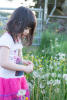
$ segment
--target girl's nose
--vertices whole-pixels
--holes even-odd
[[[29,29],[25,30],[24,29],[24,33],[29,33]]]

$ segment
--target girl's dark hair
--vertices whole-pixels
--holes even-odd
[[[8,32],[12,37],[15,43],[15,39],[17,39],[19,33],[20,35],[21,33],[21,36],[22,42],[23,40],[22,36],[25,28],[30,27],[31,29],[29,32],[29,33],[26,37],[25,39],[27,42],[26,41],[27,45],[31,45],[32,44],[33,36],[36,25],[36,18],[32,11],[28,8],[22,7],[22,6],[18,8],[13,12],[13,13],[10,18],[10,19],[7,24],[6,29]]]

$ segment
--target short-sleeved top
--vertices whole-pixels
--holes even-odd
[[[22,47],[21,41],[14,43],[12,36],[8,33],[7,32],[3,34],[0,38],[0,46],[5,46],[9,47],[9,51],[10,49],[9,54],[9,61],[14,62],[12,63],[16,63],[16,60],[18,56],[18,49],[22,49],[23,45]],[[0,77],[7,78],[12,78],[23,77],[21,76],[15,76],[15,73],[16,71],[6,69],[1,66],[0,67]]]

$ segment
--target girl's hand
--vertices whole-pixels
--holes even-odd
[[[32,72],[33,70],[34,65],[32,64],[27,65],[29,66],[25,66],[25,72],[28,73]]]
[[[23,62],[22,60],[23,64],[30,65],[28,64],[33,64],[31,61],[27,60],[23,60]]]

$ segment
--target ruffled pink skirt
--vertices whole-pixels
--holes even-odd
[[[28,84],[26,79],[24,75],[23,77],[19,78],[9,78],[7,79],[0,77],[0,100],[30,100],[30,96]],[[25,96],[17,96],[18,92],[20,89],[25,90],[26,90]]]

